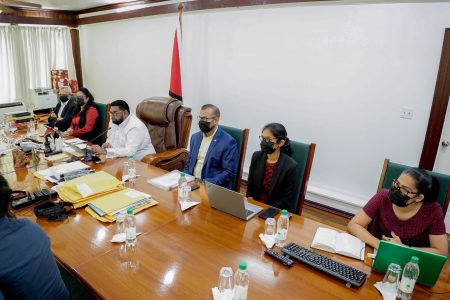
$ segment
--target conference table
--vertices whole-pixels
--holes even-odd
[[[211,289],[218,285],[219,269],[224,266],[231,266],[235,272],[240,261],[247,262],[250,279],[248,299],[383,299],[374,286],[376,282],[383,280],[384,275],[371,270],[371,261],[366,254],[372,249],[366,248],[365,262],[322,251],[317,252],[349,265],[369,275],[362,287],[346,287],[346,283],[296,261],[291,269],[263,253],[265,248],[258,237],[264,230],[264,220],[257,217],[244,221],[210,207],[204,186],[191,193],[191,200],[200,202],[200,204],[182,212],[177,199],[177,191],[164,191],[149,184],[146,180],[165,174],[164,170],[140,162],[136,164],[139,176],[135,183],[126,183],[128,187],[150,194],[159,204],[136,214],[137,231],[142,233],[137,239],[137,247],[131,262],[124,255],[124,246],[110,242],[116,228],[114,223],[103,223],[93,218],[82,208],[64,221],[51,221],[35,218],[31,207],[16,211],[17,217],[24,217],[37,222],[51,239],[52,250],[57,260],[75,276],[81,280],[99,299],[213,299]],[[301,216],[294,215],[291,219],[287,241],[309,248],[317,227],[331,227]],[[450,291],[450,265],[447,261],[436,285],[432,288],[416,285],[412,299],[449,299],[449,294],[436,294]],[[21,168],[5,176],[14,189],[35,190],[51,186],[51,184],[33,176],[33,168]],[[105,171],[121,179],[123,159],[114,159],[98,164],[92,163],[92,169]],[[43,169],[51,165],[44,163],[37,167]]]

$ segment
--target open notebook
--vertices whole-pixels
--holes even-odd
[[[339,254],[360,260],[364,260],[365,247],[365,243],[359,239],[347,233],[340,233],[332,229],[325,228],[319,227],[317,230],[311,245],[311,247],[317,249]]]

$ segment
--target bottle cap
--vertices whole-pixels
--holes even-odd
[[[183,172],[181,172],[180,175],[181,177],[185,177],[185,173]]]
[[[282,211],[282,215],[288,215],[288,211],[284,209]]]
[[[410,262],[412,262],[418,264],[419,260],[417,256],[412,256]]]
[[[134,159],[134,155],[130,155],[129,158],[130,159]]]
[[[128,208],[127,210],[127,214],[133,214],[133,209],[132,208]]]
[[[239,269],[243,271],[247,269],[247,265],[246,262],[240,262],[239,265]]]

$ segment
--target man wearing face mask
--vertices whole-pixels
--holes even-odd
[[[115,100],[110,105],[110,123],[107,135],[107,140],[101,147],[97,145],[92,146],[92,150],[98,154],[106,154],[107,158],[120,157],[128,157],[133,155],[135,160],[140,160],[146,155],[155,153],[155,150],[151,142],[150,136],[147,128],[143,122],[133,114],[131,114],[128,104],[123,100]]]
[[[247,197],[263,202],[281,209],[285,209],[291,212],[295,212],[295,198],[297,175],[297,163],[291,156],[293,152],[290,146],[290,142],[285,127],[279,123],[269,123],[263,129],[260,138],[260,143],[261,151],[257,151],[253,154],[249,171],[247,186]]]
[[[192,135],[190,143],[190,150],[187,163],[184,169],[185,173],[191,174],[203,181],[207,181],[224,187],[229,189],[233,189],[233,184],[236,174],[238,157],[237,156],[237,144],[233,137],[218,127],[220,116],[220,111],[215,105],[207,104],[202,106],[201,110],[198,117],[199,121],[199,127],[201,131]]]
[[[61,87],[59,95],[59,101],[54,110],[51,114],[48,119],[48,125],[52,127],[57,127],[61,131],[66,131],[70,127],[77,105],[71,98],[72,93],[70,87],[66,86]]]

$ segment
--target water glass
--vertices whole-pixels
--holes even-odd
[[[383,289],[388,290],[389,290],[393,293],[397,293],[397,291],[399,284],[400,279],[402,270],[399,264],[391,263],[388,267],[388,268],[385,274],[382,285]]]
[[[231,267],[222,267],[219,274],[218,291],[219,289],[220,300],[232,300],[233,298],[233,289],[234,285],[233,276],[233,271]]]
[[[265,221],[265,233],[264,231],[265,236],[274,236],[276,233],[276,223],[274,218],[267,218]]]

